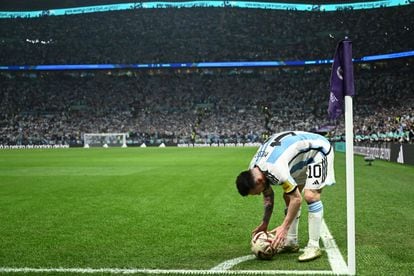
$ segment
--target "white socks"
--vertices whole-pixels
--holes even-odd
[[[314,247],[319,248],[320,233],[321,225],[323,217],[323,206],[322,201],[316,201],[308,205],[308,232],[309,236],[308,247]],[[299,243],[298,237],[298,233],[299,221],[301,213],[301,209],[299,209],[298,212],[289,229],[286,240],[285,245],[291,245]],[[288,210],[286,208],[285,212]]]
[[[308,247],[314,247],[319,248],[320,230],[323,217],[323,205],[321,201],[317,201],[310,204],[308,204],[308,230],[309,236]]]
[[[299,208],[298,212],[289,229],[288,232],[285,244],[288,245],[295,245],[299,243],[298,238],[298,233],[299,221],[301,213],[301,208]]]

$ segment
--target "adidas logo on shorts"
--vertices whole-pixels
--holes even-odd
[[[320,184],[318,180],[316,180],[311,184],[314,185],[319,185]]]

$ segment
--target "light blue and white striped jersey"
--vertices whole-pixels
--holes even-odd
[[[265,174],[270,183],[274,185],[281,185],[288,181],[295,187],[298,184],[303,185],[303,183],[297,183],[296,180],[300,177],[306,176],[307,165],[314,163],[317,155],[324,157],[331,152],[331,143],[324,137],[317,134],[301,131],[287,131],[272,135],[258,150],[251,161],[249,169],[257,167]],[[293,188],[288,186],[284,187],[285,192],[289,192]],[[332,176],[330,181],[334,182],[333,171]],[[333,168],[333,164],[329,164]]]

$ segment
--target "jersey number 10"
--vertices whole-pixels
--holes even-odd
[[[313,164],[308,166],[308,178],[318,178],[322,176],[322,168],[321,164]]]

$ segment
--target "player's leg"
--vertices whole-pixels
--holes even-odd
[[[298,261],[309,261],[317,258],[321,256],[321,252],[319,243],[320,237],[320,231],[323,218],[323,204],[321,200],[321,189],[317,190],[305,189],[304,194],[304,198],[308,205],[308,232],[309,238],[308,243],[304,250],[303,254],[299,256]]]
[[[326,155],[319,153],[314,158],[314,162],[308,165],[307,170],[307,177],[304,189],[304,198],[308,206],[308,228],[309,240],[303,254],[299,257],[299,261],[309,261],[317,258],[321,256],[321,252],[319,244],[320,236],[320,231],[324,213],[323,204],[321,200],[321,194],[322,188],[326,185],[332,185],[335,181],[333,167],[333,151]]]
[[[321,200],[321,193],[323,187],[331,185],[335,183],[334,164],[334,151],[332,150],[327,154],[319,153],[314,158],[314,162],[308,165],[307,172],[307,177],[304,189],[304,198],[308,205],[308,231],[309,237],[308,244],[303,253],[298,259],[301,261],[309,261],[317,258],[321,256],[321,251],[319,246],[320,232],[324,211],[323,204]]]
[[[278,250],[278,253],[294,253],[298,252],[300,247],[299,248],[298,232],[299,222],[301,214],[301,208],[299,208],[298,212],[290,227],[288,231],[287,237],[283,247]],[[286,194],[282,194],[286,205],[284,206],[289,206],[289,198]],[[298,187],[301,193],[304,186],[302,186],[304,185]],[[287,213],[287,207],[285,207],[285,217]]]

